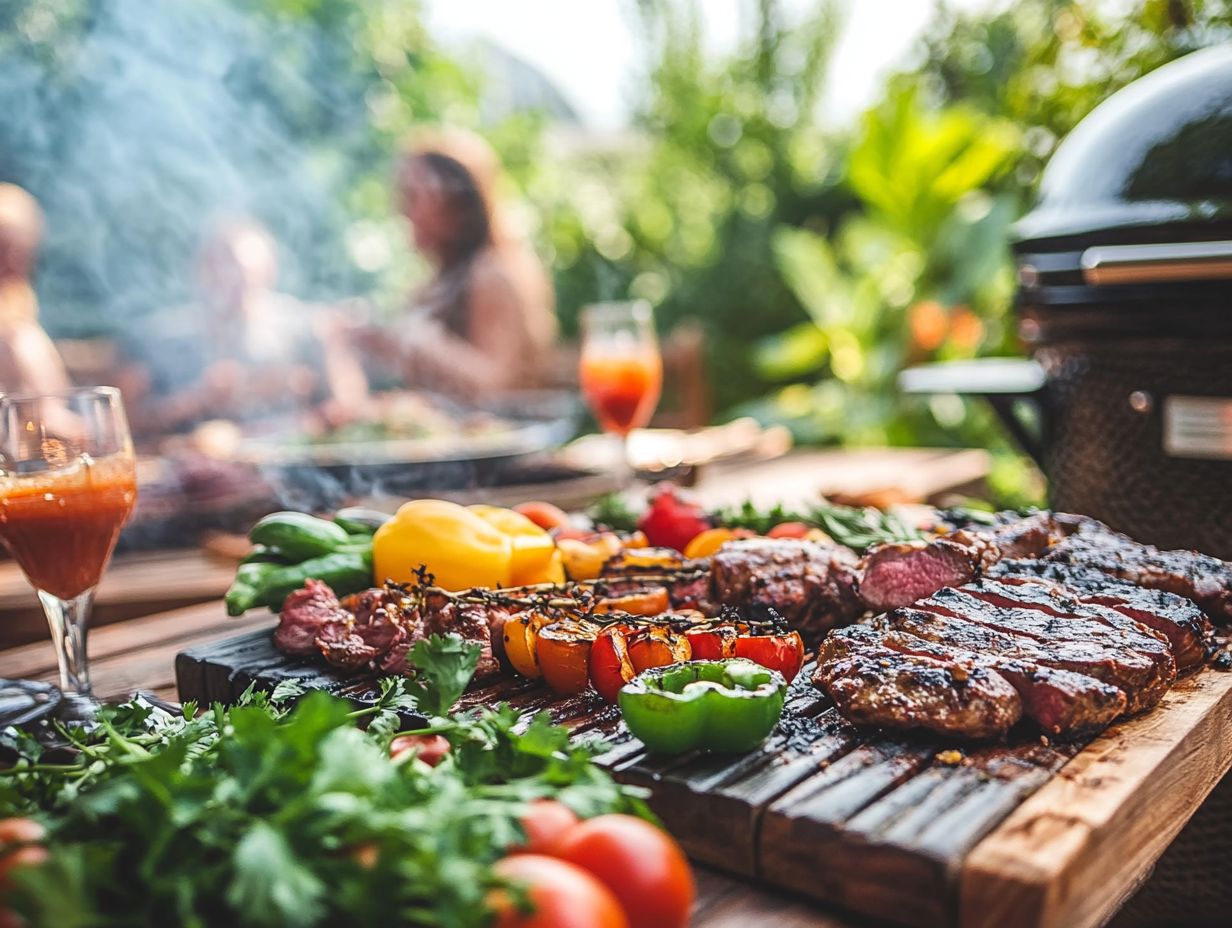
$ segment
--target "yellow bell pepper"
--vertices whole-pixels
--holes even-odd
[[[373,542],[374,571],[378,582],[390,579],[401,583],[415,580],[415,571],[422,565],[432,574],[437,585],[448,590],[461,590],[476,586],[499,587],[509,586],[513,577],[514,544],[509,535],[465,507],[448,501],[425,499],[411,501],[400,507],[393,519],[376,531]]]
[[[513,547],[511,573],[511,585],[518,586],[546,583],[559,583],[564,581],[564,572],[561,557],[551,536],[527,517],[513,510],[487,505],[471,505],[469,510],[509,537]]]
[[[692,539],[685,548],[684,555],[687,559],[694,559],[712,556],[727,542],[743,538],[754,537],[754,533],[744,529],[735,529],[723,527],[714,527],[703,531]]]

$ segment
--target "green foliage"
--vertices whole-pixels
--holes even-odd
[[[81,754],[69,763],[52,763],[29,736],[4,735],[17,760],[0,778],[0,815],[34,812],[48,822],[50,861],[23,872],[9,901],[36,925],[204,926],[229,923],[243,926],[396,925],[481,926],[490,923],[487,896],[498,884],[490,865],[523,836],[519,821],[530,799],[552,795],[586,816],[615,810],[645,813],[640,801],[590,762],[593,751],[569,745],[567,731],[552,725],[546,714],[527,721],[509,707],[435,719],[432,729],[450,739],[452,751],[437,767],[389,755],[392,727],[376,724],[395,708],[445,706],[474,669],[474,653],[435,636],[414,649],[422,671],[417,681],[389,680],[376,707],[361,710],[325,693],[244,694],[237,706],[171,717],[138,702],[105,709],[98,732],[63,731]],[[362,715],[377,719],[364,732],[354,725]],[[282,700],[301,695],[293,708]]]
[[[962,408],[939,424],[923,410],[899,399],[895,377],[906,364],[1003,349],[1006,331],[1005,316],[1012,284],[1005,233],[1015,207],[1014,195],[995,189],[1014,164],[1019,136],[1011,124],[957,106],[935,114],[921,106],[914,91],[904,86],[864,117],[848,152],[846,182],[865,208],[844,218],[829,235],[784,226],[777,232],[774,245],[779,268],[807,310],[810,321],[761,344],[757,356],[764,374],[788,380],[821,373],[825,378],[814,387],[791,386],[758,411],[789,420],[806,439],[853,443],[898,443],[959,437],[967,414]]]
[[[749,357],[749,342],[802,321],[802,308],[773,264],[774,231],[781,223],[797,224],[812,215],[840,213],[849,199],[835,188],[840,143],[824,138],[815,111],[838,22],[830,4],[822,4],[801,22],[789,21],[779,3],[766,0],[746,5],[758,28],[729,55],[715,56],[706,52],[703,15],[697,2],[648,1],[638,4],[650,75],[637,119],[646,143],[615,154],[592,155],[549,166],[552,177],[536,177],[527,192],[547,216],[544,236],[554,260],[559,307],[565,330],[571,332],[578,307],[598,299],[644,297],[654,303],[663,329],[694,316],[705,326],[717,406],[722,409],[762,392],[769,384]]]

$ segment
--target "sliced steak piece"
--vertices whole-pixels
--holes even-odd
[[[713,556],[711,567],[713,597],[718,604],[740,608],[754,618],[767,618],[772,610],[782,615],[793,629],[799,630],[808,642],[814,643],[829,629],[852,622],[864,611],[854,590],[855,555],[848,548],[795,539],[757,539],[730,541]]]
[[[1044,557],[1047,561],[1079,567],[1092,568],[1149,589],[1158,589],[1185,597],[1197,603],[1214,622],[1225,623],[1232,621],[1232,564],[1194,551],[1161,551],[1152,546],[1140,544],[1094,520],[1080,519],[1073,533],[1049,550]]]
[[[869,609],[879,612],[911,604],[945,586],[958,586],[971,580],[990,568],[1003,557],[1016,558],[1038,554],[1046,549],[1056,533],[1050,514],[1041,512],[1027,517],[980,528],[965,528],[931,540],[910,543],[881,545],[870,549],[860,563],[859,595]]]
[[[351,614],[342,607],[332,589],[322,581],[308,578],[302,588],[293,592],[286,598],[279,616],[279,624],[273,635],[275,646],[283,653],[294,656],[307,656],[317,651],[316,640],[321,633],[334,634],[349,627],[352,621]]]
[[[885,627],[909,633],[926,640],[975,652],[1024,659],[1044,666],[1086,675],[1115,686],[1127,695],[1126,712],[1135,713],[1155,705],[1167,691],[1168,681],[1160,672],[1156,662],[1125,648],[1111,648],[1098,642],[1082,641],[1056,641],[1045,643],[1035,637],[1005,631],[940,612],[904,608],[894,610],[882,618]]]
[[[1086,607],[1103,607],[1114,611],[1164,636],[1170,644],[1179,672],[1202,665],[1211,647],[1212,628],[1204,613],[1189,599],[1161,590],[1143,589],[1096,570],[1043,561],[1018,560],[998,563],[991,577],[969,587],[997,591],[996,586],[986,586],[991,580],[1006,587],[1038,585],[1051,591],[1045,603],[1049,608],[1056,597],[1069,598]],[[1026,591],[1015,590],[1019,601],[1032,605],[1039,597]]]
[[[986,667],[940,660],[902,653],[858,639],[844,639],[845,629],[831,635],[824,641],[814,683],[828,694],[844,717],[855,723],[894,729],[925,729],[942,735],[981,739],[1003,736],[1021,717],[1022,705],[1015,689],[996,672]]]
[[[995,605],[963,589],[945,588],[919,604],[922,609],[940,611],[1001,631],[1033,638],[1045,646],[1072,642],[1100,646],[1127,662],[1134,657],[1145,658],[1155,668],[1155,673],[1144,685],[1151,689],[1158,684],[1165,690],[1176,678],[1176,664],[1167,640],[1161,635],[1103,607],[1078,607],[1081,611],[1048,611],[1016,605],[1008,607]]]
[[[1024,659],[977,653],[953,646],[930,642],[905,632],[887,631],[881,635],[879,643],[894,650],[940,660],[949,660],[986,665],[995,670],[1015,688],[1022,702],[1024,718],[1031,720],[1044,732],[1055,737],[1069,737],[1101,730],[1126,710],[1127,697],[1119,688],[1086,675],[1049,667]]]

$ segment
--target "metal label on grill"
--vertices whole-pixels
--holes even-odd
[[[1165,452],[1172,457],[1232,460],[1232,398],[1181,396],[1168,396],[1165,401],[1163,414],[1164,426],[1163,444]]]

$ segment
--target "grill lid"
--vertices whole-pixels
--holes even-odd
[[[1135,328],[1134,315],[1159,316],[1149,309],[1182,298],[1187,310],[1210,321],[1212,308],[1227,318],[1228,281],[1232,281],[1232,47],[1224,45],[1197,52],[1162,67],[1111,96],[1076,127],[1058,149],[1043,176],[1038,204],[1015,228],[1015,251],[1020,279],[1019,307],[1029,318],[1064,309],[1067,315],[1112,307],[1123,335]],[[1099,324],[1099,318],[1091,315],[1085,323]]]

